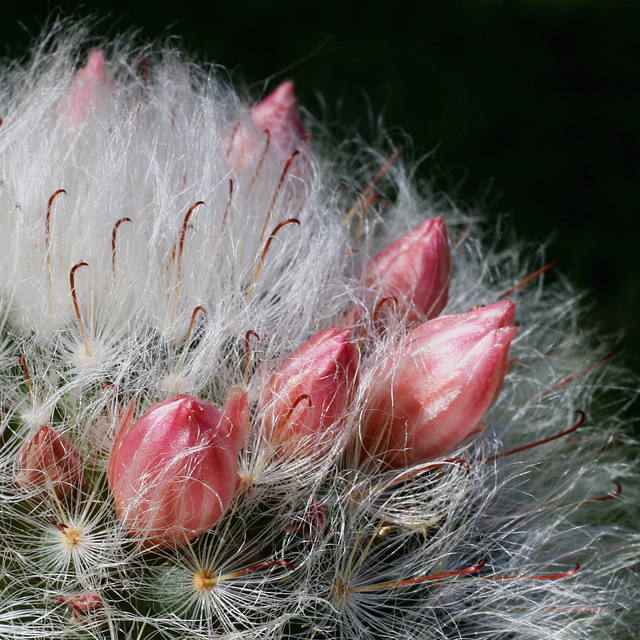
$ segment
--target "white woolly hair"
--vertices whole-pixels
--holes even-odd
[[[544,274],[509,292],[545,263],[543,248],[526,248],[514,241],[504,219],[489,229],[475,212],[462,211],[444,195],[417,190],[413,167],[384,136],[375,149],[354,138],[337,144],[319,123],[304,115],[313,139],[287,171],[273,148],[248,159],[236,157],[232,142],[239,128],[256,149],[266,147],[248,112],[257,101],[232,89],[224,69],[195,65],[169,46],[138,45],[127,35],[106,43],[92,38],[89,23],[63,20],[48,29],[24,64],[5,62],[0,75],[0,295],[2,300],[0,390],[3,447],[0,453],[1,530],[0,635],[4,638],[107,638],[524,639],[632,638],[638,618],[638,468],[636,443],[626,434],[623,413],[636,382],[610,359],[608,348],[582,323],[580,299],[560,273]],[[449,230],[453,268],[446,314],[455,314],[508,297],[516,303],[518,332],[509,351],[514,360],[497,401],[485,417],[486,429],[440,460],[393,472],[372,463],[358,468],[345,462],[344,452],[357,436],[373,370],[408,331],[400,317],[376,334],[373,314],[380,295],[357,280],[366,259],[425,219],[442,215]],[[252,428],[238,462],[246,485],[214,528],[183,548],[155,553],[132,543],[116,517],[105,478],[109,455],[123,407],[135,397],[135,416],[181,392],[221,406],[233,386],[248,389]],[[261,431],[260,391],[288,355],[319,331],[335,325],[356,306],[369,332],[360,345],[360,383],[343,417],[343,435],[322,455],[307,449],[294,459],[280,457],[266,446]],[[45,423],[72,440],[84,459],[86,485],[66,502],[15,486],[15,460],[23,441]],[[93,48],[105,52],[110,88],[79,122],[68,117],[69,90]],[[104,607],[77,620],[61,598],[80,593],[98,594]],[[323,505],[326,521],[303,528],[307,538],[287,526],[304,518],[315,500]],[[587,418],[577,432],[528,448],[578,423],[580,410]],[[265,252],[266,241],[279,222],[298,220],[280,228]]]

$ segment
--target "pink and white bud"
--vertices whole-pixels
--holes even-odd
[[[330,448],[340,434],[342,414],[352,398],[358,375],[358,356],[356,348],[349,341],[350,330],[339,332],[334,328],[329,328],[315,335],[287,358],[265,387],[261,402],[263,417],[262,426],[264,438],[281,454],[323,452]]]
[[[367,265],[359,277],[363,282],[379,292],[385,297],[392,299],[396,314],[405,318],[408,324],[437,317],[446,306],[451,267],[447,231],[443,218],[442,216],[427,220],[383,249]],[[350,321],[357,321],[357,315],[349,315]]]
[[[104,616],[104,604],[99,595],[94,592],[86,592],[70,596],[59,596],[56,601],[64,603],[68,606],[75,620],[81,624],[83,624],[98,617]]]
[[[132,425],[133,403],[131,403],[115,441],[108,466],[108,479],[118,516],[130,535],[145,547],[165,548],[178,547],[208,530],[221,518],[236,493],[237,483],[237,457],[249,428],[249,411],[246,393],[239,389],[231,389],[222,412],[210,403],[185,394],[153,406]]]
[[[361,434],[364,453],[396,468],[421,462],[450,452],[469,436],[483,428],[481,419],[494,402],[501,389],[509,365],[508,350],[517,328],[513,326],[516,306],[508,300],[460,314],[434,319],[420,326],[410,333],[392,355],[381,364],[373,376]]]
[[[59,434],[47,425],[43,425],[30,437],[23,444],[18,454],[16,464],[16,482],[21,488],[39,493],[53,491],[58,499],[62,499],[83,487],[83,473],[81,456],[76,447],[64,436]]]
[[[295,98],[293,81],[285,81],[250,111],[250,118],[260,134],[259,138],[252,134],[247,126],[242,124],[234,134],[232,148],[230,152],[232,161],[243,167],[259,159],[267,144],[273,152],[283,163],[287,161],[295,151],[302,151],[309,142],[309,135],[300,119],[297,102]],[[296,164],[301,162],[297,159]]]
[[[284,81],[275,90],[251,110],[250,115],[254,123],[260,132],[268,131],[270,136],[272,146],[277,155],[284,160],[288,159],[293,152],[300,149],[301,143],[308,144],[309,136],[300,118],[294,92],[294,85],[292,81]]]
[[[110,84],[107,72],[104,51],[94,50],[89,53],[86,65],[77,72],[70,89],[68,99],[67,116],[72,127],[76,127],[91,110],[98,109],[110,90]]]

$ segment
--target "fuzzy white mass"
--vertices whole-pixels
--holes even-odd
[[[365,259],[427,218],[443,215],[451,240],[452,277],[446,315],[493,303],[546,262],[541,251],[521,251],[502,220],[495,229],[441,195],[417,190],[410,161],[385,139],[376,150],[355,139],[335,142],[310,116],[303,117],[309,140],[300,139],[295,158],[270,142],[249,115],[256,101],[233,90],[223,69],[196,66],[172,48],[131,44],[130,38],[96,43],[83,23],[60,22],[41,38],[24,64],[4,61],[0,77],[0,416],[3,436],[0,457],[0,636],[4,638],[120,638],[509,639],[632,638],[638,615],[637,445],[626,435],[623,415],[633,381],[610,360],[608,350],[583,326],[577,296],[559,274],[539,276],[513,292],[519,330],[509,351],[514,360],[499,398],[484,419],[487,428],[427,469],[397,470],[346,465],[341,454],[357,432],[371,370],[408,329],[392,319],[384,331],[374,332],[371,299],[377,295],[357,279]],[[233,386],[248,389],[253,427],[238,464],[246,485],[217,526],[182,549],[152,553],[132,543],[116,516],[106,482],[106,468],[118,420],[133,397],[137,414],[181,392],[221,405]],[[280,363],[315,333],[337,324],[356,306],[372,329],[361,355],[359,391],[343,417],[344,433],[329,452],[286,460],[266,453],[259,431],[261,390]],[[16,485],[16,459],[24,440],[46,423],[73,442],[84,459],[84,487],[65,502]],[[327,518],[307,541],[292,526],[321,503]],[[86,65],[93,51],[104,74],[87,95]],[[563,432],[579,421],[579,410],[586,414],[585,424],[571,434],[506,456],[501,455]]]

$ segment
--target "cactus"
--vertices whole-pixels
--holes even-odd
[[[617,365],[603,341],[583,327],[580,299],[560,273],[549,279],[542,251],[513,242],[440,194],[416,187],[413,166],[388,140],[375,149],[356,139],[335,144],[312,118],[300,115],[289,81],[257,105],[231,88],[220,68],[201,68],[166,46],[138,46],[127,37],[95,46],[88,23],[62,20],[40,38],[26,64],[5,64],[0,76],[0,275],[1,565],[0,636],[4,638],[195,639],[512,639],[631,637],[638,612],[637,444],[626,432],[624,413],[632,398],[633,378]],[[372,280],[361,276],[393,242],[393,287],[401,287],[411,243],[401,238],[431,218],[442,231],[438,257],[424,260],[438,294],[438,311],[398,303],[424,285],[411,278],[411,291],[390,292],[383,271]],[[456,338],[457,327],[499,312],[478,338]],[[436,425],[448,433],[431,452],[411,443]],[[414,391],[393,402],[401,388],[422,388],[430,401],[407,411]],[[412,356],[410,385],[401,383],[404,351]],[[428,389],[431,367],[442,360],[436,393]],[[464,352],[484,340],[476,369]],[[199,519],[204,494],[213,517]],[[386,421],[375,398],[384,387]],[[165,406],[177,408],[157,432]],[[160,516],[139,511],[160,503]],[[202,470],[218,455],[225,465]],[[483,360],[498,347],[495,367]],[[393,452],[385,431],[393,423]],[[144,439],[145,461],[135,458]],[[150,535],[139,522],[154,522]]]

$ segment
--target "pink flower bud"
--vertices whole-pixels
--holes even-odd
[[[59,596],[56,601],[64,603],[68,606],[75,620],[82,624],[86,623],[91,618],[102,617],[104,614],[104,604],[101,598],[94,592],[87,592],[69,596]]]
[[[89,53],[86,65],[78,71],[74,79],[69,92],[67,114],[72,127],[76,127],[91,110],[99,108],[101,102],[109,90],[109,83],[105,61],[105,54],[99,50],[94,50]]]
[[[319,333],[304,344],[285,360],[278,371],[270,379],[263,394],[261,405],[264,413],[263,422],[263,433],[266,439],[282,453],[309,453],[328,450],[341,430],[340,417],[351,399],[357,379],[358,358],[356,349],[349,341],[349,330],[339,332],[332,327]]]
[[[274,91],[251,110],[250,114],[253,121],[260,132],[268,131],[270,136],[272,146],[277,155],[283,160],[287,160],[292,153],[300,148],[301,143],[308,143],[309,137],[299,116],[297,104],[294,93],[294,84],[290,81],[284,81]]]
[[[237,456],[249,428],[247,393],[232,388],[222,411],[209,403],[191,396],[183,395],[153,406],[132,425],[133,400],[116,438],[109,462],[108,479],[118,516],[130,535],[146,547],[166,548],[180,546],[211,528],[223,515],[235,494],[237,485]]]
[[[496,399],[510,363],[507,357],[509,346],[517,330],[514,326],[515,305],[508,300],[457,315],[446,316],[429,321],[411,332],[394,353],[374,371],[362,434],[362,445],[367,454],[394,467],[415,464],[451,451],[467,437],[483,428],[481,419]]]
[[[260,134],[259,138],[251,132],[247,125],[242,124],[234,134],[230,151],[230,157],[236,169],[242,168],[254,161],[258,162],[267,144],[273,153],[284,163],[288,160],[295,151],[304,149],[309,140],[309,136],[299,116],[297,102],[294,95],[294,86],[292,81],[286,81],[281,84],[268,96],[254,107],[250,113],[251,120]],[[300,159],[296,159],[296,166],[300,165]]]
[[[397,315],[405,316],[408,323],[437,317],[446,306],[450,273],[450,256],[446,226],[441,216],[426,221],[390,244],[377,254],[366,267],[361,276],[364,282],[384,295],[394,299]]]
[[[81,456],[75,446],[65,437],[59,434],[47,425],[42,425],[39,430],[24,442],[17,456],[16,469],[16,483],[24,489],[40,493],[52,490],[59,499],[63,499],[74,491],[82,487],[83,477]]]

